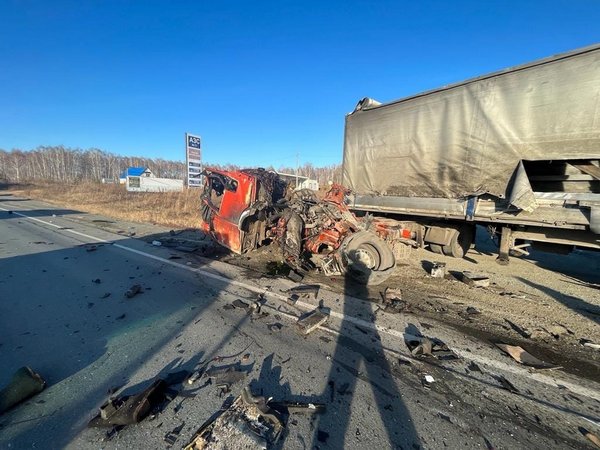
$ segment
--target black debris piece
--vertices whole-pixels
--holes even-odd
[[[466,367],[471,371],[476,372],[483,373],[483,372],[479,366],[474,362],[472,362]]]
[[[431,338],[424,336],[414,336],[406,335],[405,342],[413,356],[428,357],[434,357],[441,360],[449,360],[458,359],[458,356],[450,350],[448,346],[442,341],[436,338]]]
[[[164,402],[164,397],[167,386],[165,380],[159,379],[154,382],[144,390],[137,394],[121,396],[115,399],[110,399],[101,406],[99,414],[90,421],[88,426],[93,427],[110,427],[137,423],[145,418],[152,409],[156,405]]]
[[[132,298],[138,294],[142,291],[141,285],[137,284],[133,284],[125,293],[125,297],[130,298]]]
[[[108,292],[104,294],[99,298],[104,299],[105,299],[111,296],[111,294],[112,293]]]
[[[300,282],[303,280],[304,276],[297,272],[291,269],[287,276],[289,279],[295,282]]]
[[[512,329],[520,335],[525,338],[530,338],[531,336],[531,332],[524,328],[507,319],[505,319],[505,320]]]
[[[98,278],[91,281],[96,284],[100,284],[101,283],[101,279]]]
[[[123,314],[115,318],[117,319],[114,320],[121,320],[125,318],[126,316],[126,315],[124,312]]]
[[[468,306],[466,310],[467,314],[472,315],[478,315],[482,313],[476,308],[472,306]]]
[[[239,369],[236,364],[232,366],[216,367],[212,367],[205,372],[205,374],[215,386],[220,388],[229,393],[231,386],[237,382],[246,379],[247,373]]]
[[[274,332],[280,331],[283,327],[284,326],[280,323],[272,323],[274,324],[269,324],[268,327],[269,331]]]
[[[232,304],[235,308],[238,308],[248,310],[250,307],[250,305],[240,299],[236,299]]]
[[[519,393],[519,390],[507,379],[504,376],[500,375],[492,375],[494,379],[495,379],[500,383],[503,388],[511,392],[515,393]]]
[[[183,423],[176,427],[172,430],[167,433],[164,438],[164,441],[170,446],[174,445],[178,438],[185,425],[185,421]]]

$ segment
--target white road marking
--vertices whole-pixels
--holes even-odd
[[[76,231],[72,229],[66,229],[53,223],[23,214],[12,209],[12,213],[18,216],[50,226],[57,229],[102,243],[109,244],[120,249],[166,264],[182,269],[256,293],[266,296],[274,297],[287,304],[287,296],[244,282],[235,280],[201,269],[192,267],[100,238]],[[519,376],[526,377],[555,388],[562,386],[579,395],[600,401],[600,390],[595,390],[564,380],[557,381],[553,378],[538,372],[530,372],[526,369],[510,365],[494,359],[464,351],[454,349],[455,353],[465,360],[483,364]],[[330,311],[330,316],[356,325],[405,340],[405,334],[396,330],[387,328],[358,318],[333,311]],[[307,311],[315,309],[314,305],[298,300],[294,304]],[[8,211],[10,210],[0,207],[0,210]],[[575,413],[578,417],[586,418]]]

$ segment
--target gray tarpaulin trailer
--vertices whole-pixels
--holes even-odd
[[[491,232],[501,234],[500,261],[506,261],[509,250],[522,253],[527,241],[583,246],[600,250],[600,44],[588,47],[384,104],[368,99],[361,100],[354,111],[346,116],[343,168],[343,184],[352,190],[351,205],[354,210],[413,220],[423,225],[421,245],[429,245],[433,251],[460,257],[472,240],[475,223],[488,224]]]

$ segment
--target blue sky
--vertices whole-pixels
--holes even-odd
[[[246,165],[294,165],[297,152],[301,161],[319,165],[341,162],[344,118],[362,96],[388,101],[481,74],[591,44],[600,41],[600,4],[597,0],[543,1],[277,1],[46,1],[0,0],[0,149],[30,149],[42,145],[61,145],[84,148],[94,147],[121,154],[184,160],[184,131],[202,135],[205,161]]]

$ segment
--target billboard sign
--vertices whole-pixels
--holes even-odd
[[[202,172],[201,143],[201,137],[185,133],[186,149],[186,160],[187,182],[188,187],[199,187],[202,185],[202,181],[200,173]]]

